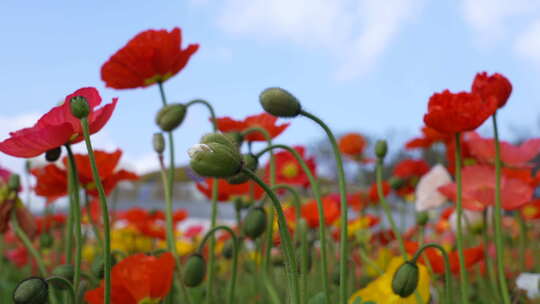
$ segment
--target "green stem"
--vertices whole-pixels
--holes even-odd
[[[54,281],[58,281],[62,282],[59,284],[63,284],[67,286],[68,286],[67,289],[71,299],[71,303],[76,303],[77,301],[76,292],[75,294],[74,288],[70,281],[69,281],[62,277],[58,276],[53,276],[51,277],[50,277],[45,280],[47,282]]]
[[[81,217],[81,212],[79,192],[79,185],[77,169],[76,164],[73,153],[71,149],[70,145],[65,145],[68,155],[69,179],[70,177],[69,183],[72,185],[71,188],[72,193],[70,195],[72,199],[70,203],[73,208],[73,220],[75,235],[75,252],[74,271],[73,286],[76,294],[78,291],[80,280],[81,264],[82,256],[82,248],[83,244],[82,240]]]
[[[303,304],[307,302],[308,268],[309,260],[307,233],[307,224],[305,220],[299,219],[298,223],[298,227],[300,239],[301,257],[301,269],[300,276],[301,274],[300,295],[300,302]]]
[[[456,207],[457,221],[457,247],[459,260],[460,270],[460,286],[461,300],[463,304],[469,303],[468,290],[468,286],[467,271],[465,265],[462,224],[463,211],[462,202],[462,189],[461,166],[461,136],[459,132],[455,134],[455,174],[457,189]]]
[[[103,227],[104,233],[103,251],[104,263],[104,304],[111,304],[111,270],[112,264],[111,251],[110,228],[109,216],[107,200],[96,163],[95,157],[90,138],[88,122],[87,118],[82,118],[81,121],[82,128],[86,146],[90,162],[91,169],[94,181],[98,192],[102,214]]]
[[[509,304],[511,303],[504,271],[504,250],[502,226],[502,211],[501,188],[501,159],[499,135],[498,136],[497,117],[496,119],[497,112],[494,112],[492,119],[494,132],[495,148],[495,167],[496,173],[495,196],[494,219],[496,255],[499,284],[504,304]]]
[[[318,124],[324,129],[331,144],[336,162],[338,177],[338,183],[341,201],[340,236],[341,241],[340,244],[340,259],[339,263],[340,269],[340,303],[347,304],[348,300],[348,247],[348,242],[346,241],[348,237],[348,208],[345,176],[341,154],[339,150],[335,136],[330,129],[324,122],[314,115],[303,110],[301,110],[300,114],[312,120]]]
[[[199,245],[198,252],[200,253],[204,247],[209,237],[213,236],[217,230],[224,230],[228,232],[231,236],[233,241],[233,251],[234,249],[233,255],[232,276],[228,292],[228,299],[227,303],[232,304],[234,303],[234,298],[236,282],[238,267],[237,268],[238,263],[239,243],[238,239],[236,235],[232,229],[226,226],[216,226],[206,233],[206,234],[202,241]]]
[[[523,273],[526,269],[526,251],[528,238],[527,237],[527,225],[521,214],[522,213],[517,212],[516,215],[517,220],[519,224],[520,229],[519,240],[519,251],[520,267],[519,271]]]
[[[429,243],[423,245],[415,254],[411,261],[415,264],[417,260],[423,252],[425,250],[429,248],[433,248],[438,249],[443,257],[445,270],[445,285],[446,303],[453,303],[452,301],[451,272],[448,254],[443,247],[435,243]]]
[[[295,208],[295,223],[298,225],[301,218],[301,202],[299,193],[292,186],[285,184],[277,184],[272,187],[272,191],[283,189],[283,190],[287,190],[292,196],[293,197],[292,201]],[[300,232],[297,228],[297,233],[295,233],[294,240],[297,241],[299,240],[299,234]]]
[[[497,279],[492,259],[489,253],[489,249],[488,220],[487,210],[483,210],[483,224],[484,226],[482,232],[484,251],[484,255],[485,257],[488,275],[487,280],[487,286],[492,296],[497,300],[496,302],[500,301],[500,296],[495,285],[497,284]]]
[[[248,175],[260,186],[263,188],[270,198],[278,217],[278,224],[281,240],[281,245],[286,258],[286,265],[287,273],[292,290],[290,290],[291,294],[292,303],[299,303],[299,292],[297,276],[298,268],[290,234],[288,230],[286,221],[280,202],[274,193],[268,185],[253,172],[247,168],[243,168],[242,171]]]
[[[382,275],[384,272],[367,254],[362,246],[361,245],[358,251],[360,256],[360,257],[363,261],[374,269],[378,274],[378,275]]]
[[[88,219],[90,223],[95,236],[98,242],[100,249],[103,249],[103,241],[97,225],[94,220],[91,213],[88,194],[85,192],[84,194],[86,211],[87,213]]]
[[[216,132],[217,130],[217,126],[216,117],[214,109],[211,105],[210,103],[205,100],[201,99],[196,99],[191,101],[186,104],[186,108],[188,108],[193,105],[198,104],[200,104],[206,107],[210,113],[212,126],[213,126],[213,131]]]

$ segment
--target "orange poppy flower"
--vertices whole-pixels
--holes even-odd
[[[501,155],[501,159],[506,166],[519,167],[527,166],[540,152],[540,138],[535,138],[524,141],[521,145],[513,145],[505,141],[500,141]],[[468,144],[471,154],[481,162],[494,164],[495,160],[495,141],[491,138],[483,138],[479,137],[468,140]]]
[[[340,138],[338,143],[340,152],[346,155],[352,157],[356,157],[362,155],[367,143],[364,137],[358,133],[348,133]]]
[[[234,197],[243,196],[249,196],[252,188],[253,192],[253,199],[257,200],[261,198],[264,194],[264,190],[253,181],[249,181],[245,183],[239,184],[229,184],[226,180],[222,179],[218,179],[218,195],[217,200],[221,202],[226,202],[231,201]],[[196,188],[209,199],[213,198],[212,197],[212,187],[214,179],[212,178],[208,178],[203,181],[196,184]]]
[[[163,30],[149,30],[139,33],[133,38],[122,48],[115,53],[101,68],[101,78],[105,82],[107,87],[118,89],[126,89],[142,87],[146,87],[158,82],[164,82],[178,73],[186,66],[190,58],[199,48],[199,44],[191,44],[185,49],[181,49],[182,39],[180,28],[175,28],[171,31]]]
[[[277,124],[278,118],[266,113],[260,113],[262,114],[248,116],[243,120],[236,120],[229,117],[225,117],[217,118],[216,121],[218,129],[222,132],[241,132],[254,127],[259,127],[265,129],[269,134],[271,138],[274,138],[281,134],[291,124],[289,123]],[[245,140],[250,141],[267,141],[260,132],[252,132],[245,137]]]
[[[472,92],[477,93],[485,100],[492,98],[496,100],[498,107],[499,108],[503,107],[506,103],[510,96],[512,91],[512,86],[509,80],[504,76],[498,73],[493,74],[490,76],[485,72],[481,72],[476,75],[472,85]]]
[[[417,184],[420,178],[429,171],[429,165],[423,160],[405,159],[396,164],[393,171],[393,176],[391,179],[392,188],[396,191],[397,194],[404,197],[414,193]]]
[[[436,93],[431,96],[428,105],[428,113],[424,115],[424,123],[428,126],[441,133],[452,134],[467,131],[471,131],[477,128],[497,110],[497,100],[493,98],[484,100],[478,94],[465,92],[453,93],[448,90],[446,90],[441,93]]]
[[[453,139],[447,134],[439,132],[427,126],[421,128],[422,133],[421,137],[414,138],[408,141],[405,146],[406,149],[424,148],[428,148],[432,145],[439,142],[446,142]]]
[[[171,288],[175,263],[174,259],[171,253],[167,252],[158,257],[141,254],[135,254],[124,259],[112,268],[111,279],[112,286],[111,299],[111,304],[127,304],[158,303],[167,295]],[[86,292],[85,299],[89,304],[100,304],[104,303],[104,281],[102,280],[98,288]]]
[[[340,212],[339,199],[337,200],[333,197],[327,196],[322,199],[323,208],[324,220],[326,225],[330,225],[337,220],[340,216]],[[319,217],[317,204],[314,199],[304,203],[301,207],[301,215],[306,221],[309,227],[315,228],[319,227]]]
[[[442,255],[437,249],[431,248],[427,248],[419,260],[422,264],[426,264],[425,258],[426,256],[433,270],[437,274],[444,274],[445,270],[444,265],[444,260]],[[470,248],[464,250],[465,264],[466,269],[469,269],[477,263],[483,261],[484,257],[484,249],[482,245]],[[448,253],[451,272],[454,274],[459,274],[460,270],[458,252],[454,250]],[[405,247],[407,252],[412,255],[420,248],[417,242],[405,241]]]
[[[307,187],[309,186],[309,180],[306,174],[301,167],[300,164],[290,152],[286,151],[280,151],[274,155],[276,164],[276,182],[286,184]],[[316,165],[314,157],[306,158],[305,148],[302,146],[295,146],[292,148],[298,152],[298,153],[306,163],[308,167],[316,179]],[[269,176],[269,163],[265,166],[266,176]]]
[[[371,186],[368,193],[369,203],[372,204],[377,204],[379,203],[381,199],[378,193],[377,187],[377,183],[374,182]],[[388,196],[390,194],[391,188],[390,184],[386,181],[382,181],[382,188],[384,197]]]
[[[48,164],[47,166],[41,167],[32,168],[30,172],[36,179],[36,183],[34,187],[34,192],[39,196],[46,198],[46,203],[48,204],[52,203],[57,199],[66,195],[67,195],[67,172],[54,164]]]

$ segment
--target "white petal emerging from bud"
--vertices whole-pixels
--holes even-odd
[[[443,165],[437,164],[419,180],[416,190],[416,201],[415,205],[417,211],[425,211],[439,207],[446,201],[446,197],[441,194],[437,189],[441,186],[452,182],[451,176]]]
[[[188,154],[191,159],[193,159],[197,153],[202,152],[212,152],[212,151],[211,147],[205,144],[195,144],[195,145],[188,149]]]
[[[538,298],[540,297],[539,282],[540,284],[540,274],[532,273],[522,273],[517,277],[516,282],[516,286],[520,289],[525,290],[529,299],[533,299]]]

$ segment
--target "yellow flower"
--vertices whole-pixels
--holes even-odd
[[[377,256],[373,261],[377,267],[377,268],[369,264],[366,265],[366,274],[370,276],[370,277],[374,277],[378,275],[379,274],[379,270],[382,269],[382,270],[387,269],[388,266],[393,257],[391,250],[385,247],[380,247],[382,248],[378,249]]]
[[[358,291],[351,296],[349,300],[349,304],[353,304],[357,297],[361,298],[363,302],[372,301],[376,303],[393,304],[425,304],[429,303],[430,297],[430,277],[424,265],[418,264],[419,270],[419,282],[416,290],[421,299],[421,302],[417,302],[416,292],[405,298],[401,298],[392,291],[392,280],[395,273],[400,266],[404,263],[404,259],[401,257],[396,257],[391,260],[385,273],[370,283],[364,288]]]
[[[94,245],[90,245],[86,244],[82,249],[82,259],[87,262],[90,263],[92,262],[96,254],[96,248]]]
[[[176,243],[176,249],[179,255],[182,256],[186,256],[190,254],[195,251],[195,245],[191,242],[184,240],[177,240]]]

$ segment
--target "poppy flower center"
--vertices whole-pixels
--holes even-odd
[[[286,163],[285,164],[281,171],[282,175],[287,178],[293,178],[297,176],[299,172],[299,170],[298,166],[295,162],[291,161]]]
[[[140,304],[156,304],[160,303],[161,299],[158,298],[158,299],[145,298],[141,300],[137,303]]]
[[[158,82],[164,82],[174,75],[170,74],[172,73],[167,73],[164,75],[157,74],[151,77],[144,80],[144,84],[147,86]]]
[[[527,206],[523,208],[523,214],[527,217],[533,217],[537,212],[537,208],[533,206]]]

